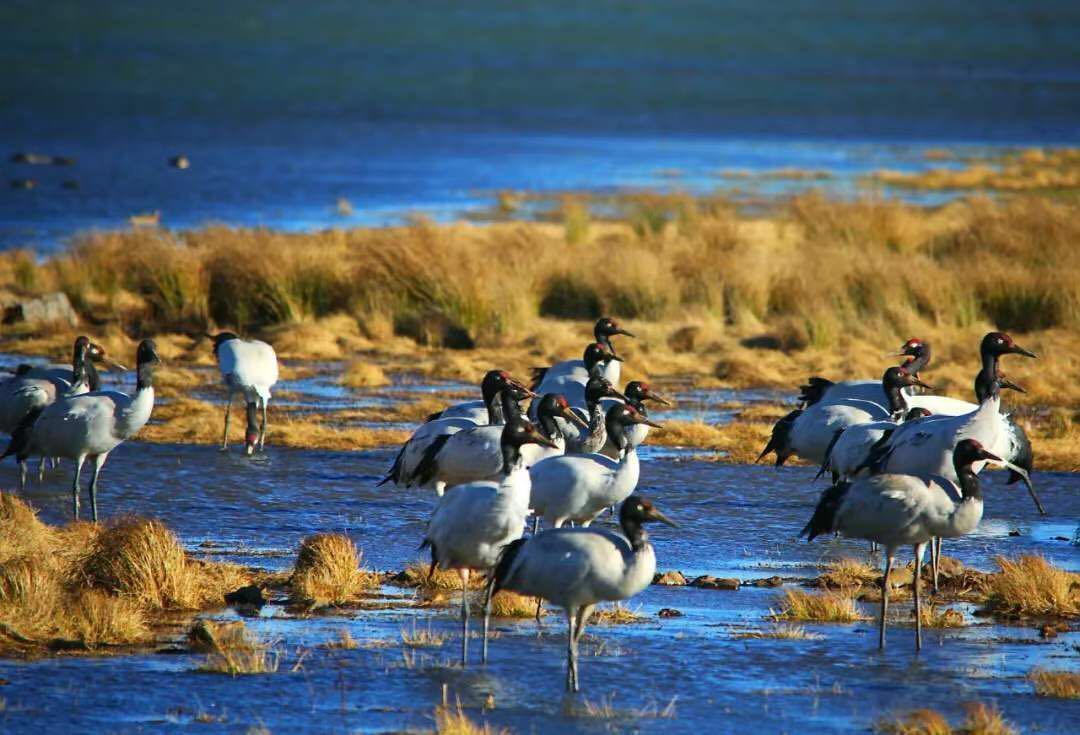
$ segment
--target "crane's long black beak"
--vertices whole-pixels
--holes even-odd
[[[1014,345],[1011,351],[1015,354],[1019,354],[1028,357],[1038,359],[1036,354],[1016,345]]]

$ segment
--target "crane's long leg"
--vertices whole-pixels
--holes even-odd
[[[916,623],[916,650],[918,653],[921,649],[921,630],[922,626],[921,617],[921,600],[920,595],[921,579],[919,574],[916,574],[914,580],[914,596]],[[915,569],[921,569],[925,544],[916,544],[914,548],[915,556]],[[931,539],[931,544],[933,543],[933,539]]]
[[[19,461],[19,488],[20,492],[25,491],[27,484],[28,467],[26,461],[24,460]]]
[[[578,654],[578,644],[585,630],[586,625],[595,605],[586,605],[578,610],[576,620],[574,635],[573,680],[575,692],[579,691]]]
[[[933,593],[936,594],[939,592],[939,577],[941,558],[941,551],[942,541],[941,537],[931,538],[931,554],[933,578]]]
[[[98,515],[96,498],[97,496],[97,485],[100,471],[108,457],[108,452],[97,455],[94,459],[94,465],[90,487],[90,496],[92,508],[92,520],[96,523],[98,520]]]
[[[491,578],[487,586],[483,610],[483,629],[482,652],[482,663],[486,665],[488,658],[488,641],[491,611],[494,570],[490,570],[490,574]]]
[[[231,412],[231,408],[233,401],[233,395],[230,391],[227,398],[225,417],[223,438],[221,448],[223,450],[227,449],[228,445],[228,438]]]
[[[879,625],[879,648],[884,650],[885,644],[886,619],[888,608],[889,577],[893,563],[895,551],[891,548],[886,548],[886,560],[885,571],[882,583],[882,594],[881,613]]]
[[[266,399],[262,397],[261,402],[262,406],[261,415],[261,420],[259,441],[258,448],[261,453],[263,450],[267,426],[267,406]]]
[[[467,664],[468,640],[468,623],[469,619],[468,598],[467,591],[468,587],[469,569],[460,569],[459,574],[462,585],[462,608],[461,612],[462,624],[462,663],[463,669]]]
[[[575,612],[572,608],[567,608],[566,613],[568,626],[567,639],[567,659],[566,688],[568,692],[572,692],[576,691],[576,682],[574,674],[576,666],[575,625]]]
[[[39,484],[43,482],[45,474],[46,466],[46,459],[44,456],[40,458],[38,470],[38,478]]]
[[[75,469],[73,485],[73,511],[75,520],[79,520],[80,492],[80,485],[81,469],[86,457],[85,455],[81,455],[75,459]]]

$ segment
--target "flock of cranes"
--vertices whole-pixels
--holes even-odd
[[[567,622],[567,690],[579,690],[577,646],[595,604],[629,599],[652,582],[657,558],[643,526],[651,521],[677,525],[636,491],[640,474],[637,450],[659,424],[649,418],[647,402],[671,405],[645,382],[634,380],[617,390],[622,361],[611,338],[632,335],[607,316],[598,322],[581,358],[534,370],[529,386],[499,369],[488,371],[480,385],[481,399],[452,405],[428,417],[401,448],[382,484],[433,489],[438,497],[421,545],[430,549],[432,567],[458,572],[462,587],[462,663],[468,662],[469,580],[473,573],[486,575],[482,660],[487,661],[491,595],[505,589],[551,602],[564,610]],[[802,389],[799,408],[778,421],[759,460],[774,451],[778,467],[793,455],[819,465],[833,477],[802,533],[811,539],[826,533],[864,539],[885,547],[886,575],[882,583],[880,646],[884,647],[890,571],[900,546],[913,546],[918,570],[929,543],[935,590],[941,539],[961,536],[976,528],[984,508],[977,473],[989,462],[1009,468],[1011,481],[1024,480],[1041,513],[1042,507],[1029,480],[1033,453],[1022,428],[1001,411],[1001,389],[1021,390],[1000,371],[1000,358],[1008,353],[1035,357],[1002,332],[991,332],[980,344],[981,368],[975,379],[975,403],[915,392],[932,388],[919,377],[930,362],[930,345],[915,338],[902,345],[903,364],[888,368],[880,380],[838,382],[813,377]],[[91,460],[90,502],[96,522],[99,474],[110,452],[145,426],[154,405],[153,368],[159,361],[153,340],[142,340],[136,352],[136,391],[131,394],[101,389],[95,361],[123,369],[85,336],[75,341],[71,366],[21,367],[0,384],[0,430],[13,436],[3,455],[16,454],[25,484],[29,458],[63,458],[74,460],[73,510],[78,519],[81,467]],[[225,332],[210,337],[227,394],[222,449],[226,448],[234,395],[242,393],[246,410],[245,453],[262,450],[267,434],[267,405],[278,376],[278,361],[271,345]],[[618,533],[590,525],[606,511],[618,507]],[[915,574],[916,648],[921,647],[920,582]]]

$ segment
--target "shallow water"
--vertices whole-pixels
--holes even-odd
[[[562,691],[563,637],[557,616],[548,616],[541,636],[533,622],[498,621],[490,665],[459,670],[457,609],[359,611],[295,620],[271,605],[247,624],[260,635],[279,641],[282,668],[274,675],[233,678],[195,672],[203,657],[186,654],[0,662],[4,703],[0,725],[5,732],[55,731],[106,732],[242,732],[260,722],[273,732],[370,732],[428,727],[444,681],[467,709],[478,707],[492,694],[496,708],[485,717],[520,732],[601,732],[610,722],[567,716]],[[639,719],[629,713],[614,726],[660,732],[831,732],[840,729],[864,730],[875,718],[895,708],[930,706],[955,714],[962,700],[995,701],[1017,724],[1045,732],[1069,732],[1075,728],[1076,704],[1035,697],[1024,677],[1034,665],[1077,669],[1074,634],[1043,642],[1032,627],[994,626],[979,618],[962,630],[927,631],[923,654],[914,656],[910,628],[893,625],[886,654],[877,652],[874,623],[805,626],[823,638],[811,641],[743,640],[737,633],[770,625],[763,617],[777,604],[778,590],[745,586],[736,592],[651,587],[629,604],[648,619],[643,624],[592,628],[580,669],[587,701],[612,699],[615,709],[662,708],[676,698],[674,719]],[[271,449],[253,460],[207,447],[126,443],[115,451],[104,471],[100,505],[106,517],[132,513],[162,517],[193,552],[274,569],[288,568],[300,539],[315,531],[344,531],[362,548],[368,567],[394,570],[421,556],[416,549],[434,501],[428,494],[374,487],[392,458],[392,451],[334,452]],[[867,553],[864,545],[847,541],[804,542],[796,537],[821,488],[811,485],[812,469],[717,464],[695,460],[690,452],[646,455],[640,487],[683,526],[654,532],[660,568],[741,578],[812,576],[823,559]],[[1067,473],[1039,473],[1037,483],[1050,516],[1041,520],[1024,491],[1005,487],[1000,473],[987,482],[987,514],[977,534],[946,545],[946,554],[988,570],[996,553],[1040,552],[1061,566],[1080,570],[1080,553],[1072,541],[1080,514],[1079,479]],[[26,492],[47,521],[63,522],[71,511],[66,469]],[[410,666],[398,642],[400,630],[415,625],[452,635],[441,649],[415,651]],[[329,652],[316,646],[345,629],[359,642],[392,641],[388,647]],[[0,486],[15,483],[14,467],[0,466]],[[655,615],[663,606],[679,609],[685,616],[662,620]],[[226,718],[213,724],[194,721],[200,713]]]

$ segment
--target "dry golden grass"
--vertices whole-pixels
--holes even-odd
[[[108,527],[82,522],[55,529],[40,522],[32,509],[17,497],[0,493],[0,652],[37,652],[59,649],[133,645],[148,642],[152,636],[152,620],[163,611],[198,609],[224,605],[224,594],[250,582],[250,574],[234,565],[210,563],[188,559],[171,532],[155,521],[125,518]]]
[[[1028,149],[1006,154],[995,159],[972,162],[962,168],[936,168],[921,172],[878,171],[874,176],[877,181],[894,186],[928,190],[958,189],[963,190],[979,189],[1011,192],[1024,191],[1048,191],[1059,192],[1080,190],[1080,149]]]
[[[193,650],[202,651],[208,654],[206,661],[199,667],[199,671],[210,673],[221,673],[233,676],[276,672],[279,664],[279,654],[269,645],[254,638],[242,621],[219,623],[207,620],[200,620],[189,633],[189,643]]]
[[[999,711],[994,707],[979,703],[970,703],[965,705],[966,715],[964,721],[957,726],[951,725],[945,716],[935,710],[920,709],[892,719],[884,718],[875,723],[873,731],[890,735],[1017,735],[1018,731],[1011,723],[1004,719]]]
[[[403,572],[404,579],[400,584],[406,587],[416,587],[423,594],[431,594],[439,592],[457,591],[461,589],[461,581],[457,570],[445,570],[437,567],[429,578],[430,563],[418,560],[409,564]],[[478,574],[470,574],[469,581],[469,589],[474,590],[484,588],[485,581],[483,576]]]
[[[676,717],[676,704],[677,698],[673,697],[665,706],[661,707],[654,703],[641,707],[620,707],[616,705],[614,695],[610,695],[595,702],[587,699],[583,700],[580,705],[568,700],[564,709],[565,714],[573,717],[609,720],[627,719],[631,720],[652,719],[672,719]]]
[[[337,638],[326,642],[321,647],[332,650],[353,650],[359,648],[360,644],[352,637],[350,632],[346,629],[342,629],[339,633]]]
[[[488,723],[478,724],[469,718],[462,708],[459,701],[455,707],[443,706],[436,708],[434,716],[435,731],[437,735],[510,735],[511,731],[505,728],[495,729]]]
[[[351,361],[347,366],[341,378],[342,384],[352,388],[366,388],[388,385],[390,381],[383,369],[378,365],[363,359]]]
[[[643,623],[649,620],[648,616],[642,615],[635,609],[633,610],[624,605],[613,605],[609,607],[599,607],[595,608],[588,622],[594,625],[622,625]]]
[[[843,591],[828,591],[817,593],[808,593],[799,589],[792,588],[786,590],[780,600],[781,608],[779,612],[773,612],[771,616],[774,621],[788,620],[792,621],[849,623],[868,619],[859,609],[854,597]]]
[[[524,596],[508,590],[501,590],[492,597],[491,613],[493,617],[508,618],[532,618],[536,616],[539,602],[538,598]],[[541,615],[546,614],[546,610],[541,608]]]
[[[1040,555],[1024,555],[1014,559],[998,556],[995,560],[1001,571],[991,575],[985,601],[988,609],[997,614],[1022,617],[1029,616],[1048,616],[1075,617],[1080,615],[1080,576],[1055,567]]]
[[[411,629],[402,628],[400,632],[401,641],[404,646],[411,648],[440,648],[451,636],[448,634],[433,630],[429,627],[425,629],[418,628],[414,622]]]
[[[946,608],[938,605],[930,604],[923,604],[921,612],[922,626],[930,628],[957,628],[966,626],[967,624],[964,614],[960,611],[953,608]]]
[[[354,602],[366,591],[378,587],[379,576],[362,570],[359,553],[350,538],[340,534],[317,534],[305,538],[300,546],[296,563],[289,583],[291,599],[295,602],[313,606],[342,605]]]
[[[1034,669],[1029,674],[1029,678],[1032,682],[1036,694],[1040,696],[1075,699],[1080,698],[1080,673],[1073,671],[1055,671],[1044,669]]]
[[[792,640],[818,640],[824,637],[820,634],[808,632],[804,627],[784,624],[777,624],[767,629],[759,629],[741,632],[735,635],[735,639],[769,639]]]
[[[862,560],[849,557],[846,557],[829,562],[825,572],[817,578],[817,584],[823,587],[845,589],[853,589],[865,586],[880,585],[882,574],[881,572]]]

